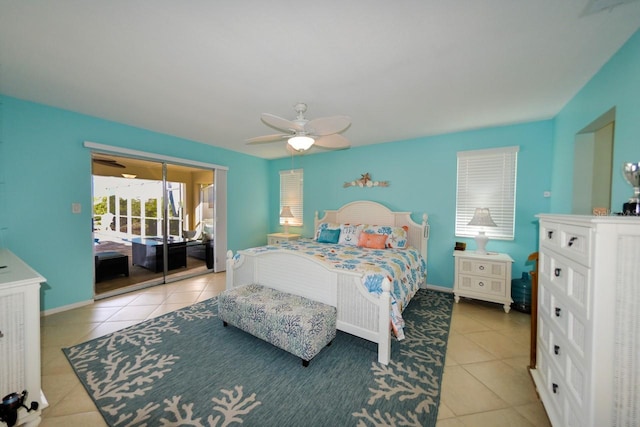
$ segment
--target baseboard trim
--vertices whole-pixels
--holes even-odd
[[[93,299],[89,300],[83,301],[64,306],[59,307],[39,312],[42,317],[62,312],[81,307],[95,303]]]
[[[427,284],[426,287],[428,289],[442,292],[449,293],[453,293],[453,289],[448,287],[440,286],[431,284]]]

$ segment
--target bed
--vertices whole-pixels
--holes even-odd
[[[390,273],[383,277],[376,293],[370,293],[364,283],[370,273],[357,268],[349,269],[335,260],[306,249],[301,250],[297,241],[286,244],[241,250],[234,255],[230,250],[227,254],[226,287],[230,289],[243,284],[256,283],[325,303],[337,307],[337,329],[376,343],[378,347],[378,361],[387,365],[390,359],[394,307],[400,314],[409,301],[398,302],[392,292],[398,288],[395,275]],[[411,273],[418,278],[408,291],[408,300],[421,287],[426,286],[426,267],[429,227],[426,214],[421,215],[423,221],[419,224],[412,220],[410,212],[394,212],[379,203],[368,201],[350,202],[337,210],[327,210],[321,219],[316,211],[314,223],[315,238],[319,237],[319,230],[324,228],[335,229],[336,225],[361,224],[405,228],[407,248],[419,254],[423,268],[418,274]],[[385,249],[376,250],[375,256],[382,257]],[[319,245],[315,239],[310,245]],[[324,250],[331,252],[331,247]],[[371,269],[378,268],[372,264]]]

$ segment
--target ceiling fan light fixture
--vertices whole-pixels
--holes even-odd
[[[293,148],[298,151],[304,151],[310,148],[314,143],[314,139],[308,136],[294,136],[288,139],[288,144]]]

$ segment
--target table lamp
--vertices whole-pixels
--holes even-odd
[[[284,234],[289,234],[289,218],[294,218],[294,215],[293,215],[289,206],[284,206],[281,211],[280,213],[280,217],[285,219],[284,220]]]
[[[491,217],[489,208],[476,208],[472,220],[467,224],[474,226],[479,226],[480,228],[478,235],[474,238],[477,246],[476,252],[479,254],[487,254],[486,247],[487,242],[488,238],[485,233],[484,227],[497,227],[497,226]]]

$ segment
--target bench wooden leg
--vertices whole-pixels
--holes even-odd
[[[304,367],[308,367],[309,365],[309,360],[306,360],[302,359],[302,366]]]
[[[225,321],[223,321],[223,326],[226,327],[228,326],[228,323]]]

